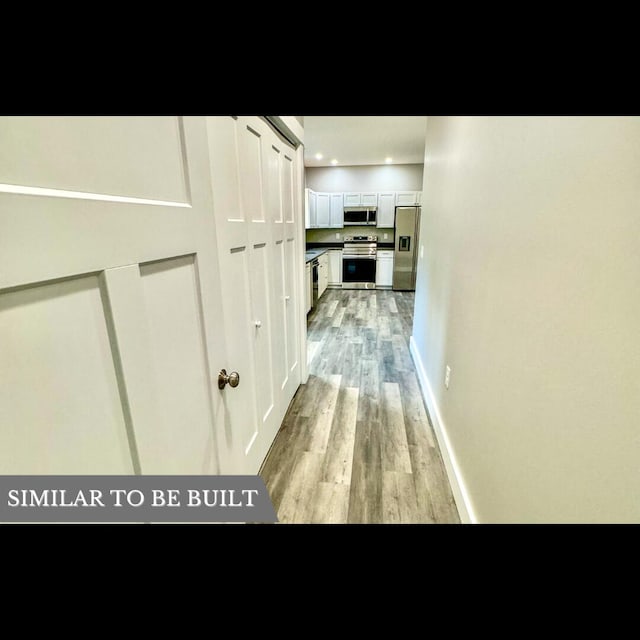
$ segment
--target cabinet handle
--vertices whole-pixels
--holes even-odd
[[[290,296],[288,295],[284,297],[285,301],[289,301],[290,300]]]
[[[256,320],[254,323],[254,324],[256,328],[260,328],[262,325],[261,321],[260,320]]]

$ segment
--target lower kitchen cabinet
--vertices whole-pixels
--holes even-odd
[[[393,275],[394,251],[390,250],[378,250],[377,254],[376,269],[376,287],[391,287],[393,283]]]
[[[318,298],[320,298],[323,294],[327,288],[329,280],[329,257],[327,253],[321,254],[318,259],[319,263],[318,274]]]
[[[328,279],[328,286],[342,286],[342,249],[333,249],[328,251],[329,262]]]

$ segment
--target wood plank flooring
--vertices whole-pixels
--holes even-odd
[[[323,295],[308,320],[309,381],[298,389],[260,473],[266,484],[281,523],[378,523],[460,523],[459,517],[435,437],[423,402],[408,345],[412,327],[414,293],[383,290],[366,291],[330,289]]]

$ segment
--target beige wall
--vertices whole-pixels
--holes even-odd
[[[422,190],[423,174],[423,164],[407,164],[403,165],[379,165],[320,167],[305,167],[306,187],[319,191],[329,192],[402,190],[417,191]]]
[[[414,351],[425,370],[450,448],[472,511],[479,522],[640,522],[640,448],[640,117],[430,117],[427,126],[422,233],[424,256],[419,262],[413,340]],[[444,389],[445,365],[452,366],[450,389]]]

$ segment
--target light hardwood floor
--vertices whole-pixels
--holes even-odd
[[[281,523],[460,523],[459,518],[438,447],[422,398],[408,345],[411,333],[414,296],[412,292],[340,290],[326,291],[308,320],[309,381],[298,389],[260,473],[266,484]]]

